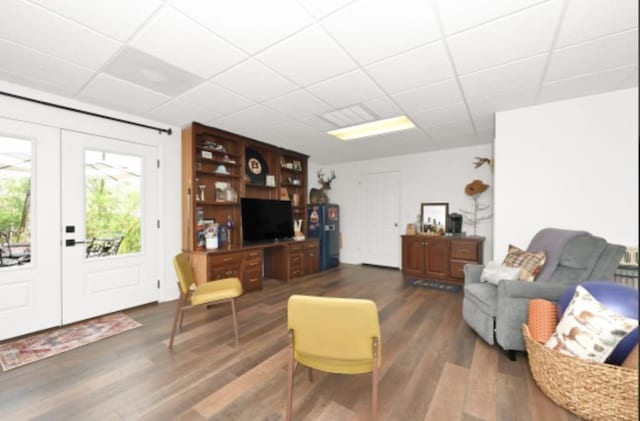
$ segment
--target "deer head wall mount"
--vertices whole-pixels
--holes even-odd
[[[322,167],[317,173],[318,181],[321,186],[321,189],[312,188],[310,191],[310,198],[309,202],[312,204],[322,204],[329,203],[329,198],[326,193],[331,189],[331,183],[336,177],[335,173],[332,169],[330,177],[325,177]]]

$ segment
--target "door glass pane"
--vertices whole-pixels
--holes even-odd
[[[101,151],[85,150],[86,242],[86,258],[92,258],[137,253],[141,251],[141,177],[142,159],[136,156],[124,155]]]
[[[31,160],[32,154],[31,150],[32,146],[31,141],[0,136],[0,267],[22,265],[30,262],[31,258],[30,248],[31,244],[31,175],[32,169]]]

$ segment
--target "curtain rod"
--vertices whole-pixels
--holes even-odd
[[[14,98],[28,101],[69,111],[71,111],[83,114],[101,118],[118,122],[154,130],[157,130],[160,134],[164,132],[168,135],[172,135],[172,129],[170,128],[166,129],[135,122],[118,118],[96,113],[71,107],[69,107],[53,103],[22,96],[2,91],[0,91],[0,94]]]

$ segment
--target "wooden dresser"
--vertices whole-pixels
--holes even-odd
[[[457,283],[464,283],[464,265],[468,263],[483,263],[483,247],[484,237],[452,237],[421,235],[402,235],[402,268],[404,280],[423,279],[431,279]]]

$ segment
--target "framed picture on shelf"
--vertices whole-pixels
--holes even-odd
[[[293,160],[295,161],[292,162],[292,166],[294,170],[298,171],[302,171],[302,166],[300,161]]]
[[[212,159],[213,157],[213,156],[212,152],[203,150],[201,153],[202,158],[208,159]]]
[[[196,212],[195,223],[196,226],[202,226],[204,223],[204,209],[202,208],[196,208]]]
[[[275,187],[275,176],[273,175],[266,175],[265,184],[267,186],[271,187]]]

